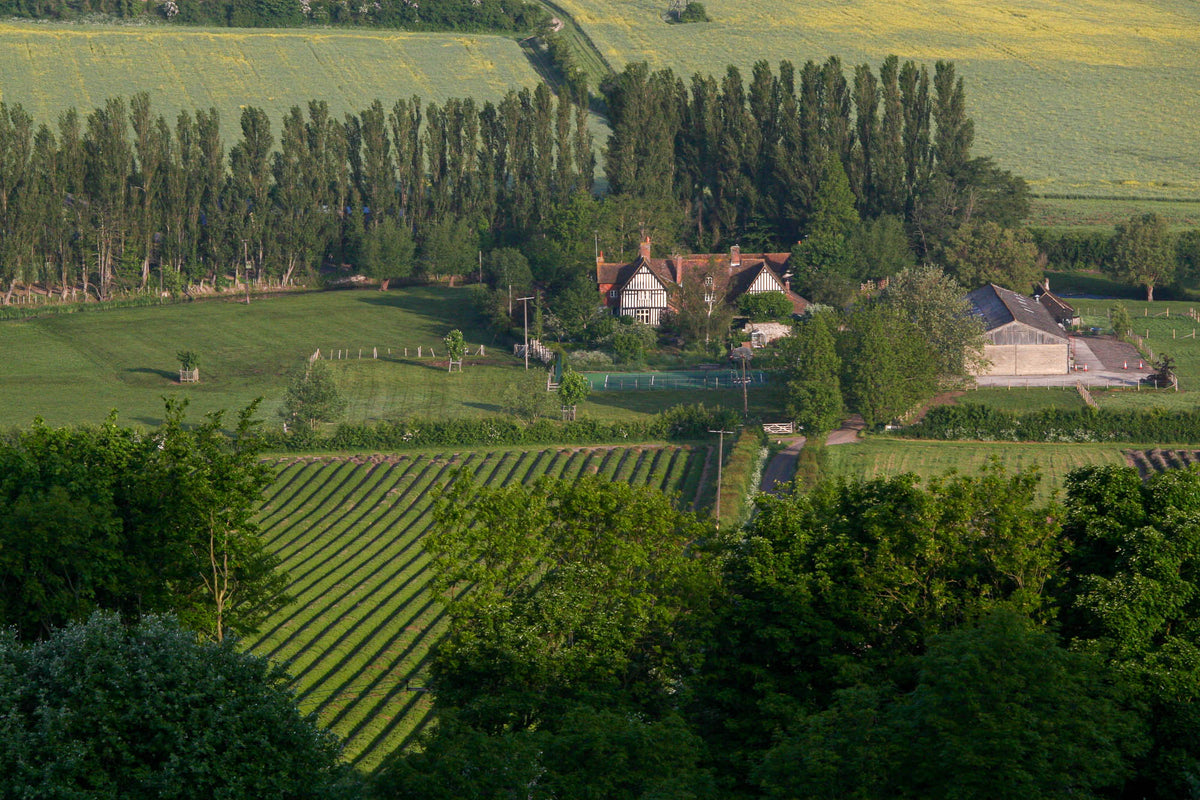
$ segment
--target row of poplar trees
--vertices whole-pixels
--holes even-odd
[[[398,277],[411,268],[415,245],[436,272],[465,272],[476,259],[476,245],[491,232],[535,230],[568,196],[592,189],[594,158],[585,105],[557,97],[543,84],[479,106],[470,98],[425,105],[417,98],[397,101],[389,111],[378,99],[362,112],[338,119],[323,100],[292,108],[276,132],[263,110],[247,106],[240,117],[240,137],[226,150],[217,111],[181,112],[173,125],[152,110],[147,93],[112,99],[83,118],[73,109],[61,115],[56,129],[36,123],[19,105],[0,104],[0,274],[8,301],[16,287],[37,283],[58,288],[65,297],[80,290],[106,299],[119,290],[177,287],[227,275],[284,284],[325,263],[361,262],[366,271],[377,268],[381,277]]]
[[[851,77],[836,56],[819,65],[811,61],[798,70],[785,60],[775,74],[765,60],[754,64],[748,86],[738,70],[731,66],[722,79],[695,74],[689,87],[669,70],[651,72],[645,64],[632,65],[603,86],[613,132],[605,152],[606,175],[613,191],[684,205],[696,245],[705,249],[728,243],[794,245],[808,229],[827,159],[833,156],[845,171],[863,219],[893,215],[906,220],[918,250],[932,250],[932,238],[943,238],[972,213],[995,216],[999,222],[1015,225],[1023,183],[995,167],[988,159],[971,157],[975,128],[966,111],[964,83],[951,62],[937,62],[931,77],[927,67],[889,55],[876,72],[867,64],[854,67]],[[1004,207],[1016,195],[1019,203]]]
[[[971,221],[1016,225],[1024,213],[1025,183],[970,153],[975,128],[966,113],[963,81],[948,62],[927,68],[889,56],[877,72],[862,64],[848,76],[838,58],[803,66],[755,64],[748,87],[732,66],[721,80],[696,74],[689,89],[671,73],[633,64],[601,86],[612,130],[604,152],[609,197],[600,204],[592,196],[595,157],[584,93],[555,95],[546,84],[479,105],[470,98],[425,105],[415,97],[336,118],[323,100],[292,108],[275,130],[263,110],[247,106],[240,115],[240,135],[227,150],[216,110],[182,112],[173,125],[153,111],[147,94],[111,99],[85,116],[68,110],[54,128],[36,123],[20,106],[0,105],[0,295],[6,303],[20,286],[52,286],[65,298],[81,291],[104,299],[121,290],[175,290],[210,279],[286,284],[323,266],[343,264],[383,280],[421,269],[434,274],[465,274],[477,267],[479,250],[533,244],[552,233],[576,244],[569,269],[591,274],[582,254],[593,235],[617,257],[650,233],[657,245],[704,253],[740,243],[744,250],[791,249],[807,234],[821,240],[822,193],[837,185],[849,186],[848,217],[903,224],[901,248],[935,261],[953,235]],[[625,221],[614,235],[598,236],[607,226],[571,222],[581,200],[613,210]]]

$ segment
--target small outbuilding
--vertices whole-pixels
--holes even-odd
[[[984,359],[988,362],[976,375],[1006,375],[1019,376],[1067,374],[1070,370],[1070,340],[1065,330],[1041,302],[1005,288],[990,284],[967,294],[974,312],[985,325]]]

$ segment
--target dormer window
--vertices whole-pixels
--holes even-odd
[[[704,281],[704,285],[710,289],[713,285],[713,280],[712,276],[705,276]]]

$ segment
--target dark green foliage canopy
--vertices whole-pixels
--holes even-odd
[[[168,617],[150,616],[128,627],[115,614],[97,612],[84,622],[72,623],[38,644],[20,644],[9,634],[0,634],[0,790],[3,797],[147,797],[188,799],[198,797],[315,799],[353,796],[347,772],[340,764],[337,739],[297,711],[285,672],[260,658],[243,652],[233,643],[202,642]]]
[[[1118,226],[1112,244],[1110,271],[1115,278],[1129,284],[1146,288],[1147,301],[1152,300],[1155,286],[1172,282],[1177,267],[1173,240],[1168,230],[1166,219],[1152,213],[1133,218]]]
[[[199,424],[185,425],[183,404],[168,404],[166,423],[149,435],[117,426],[113,419],[96,428],[54,429],[39,423],[0,444],[0,619],[29,640],[101,607],[130,616],[146,612],[174,612],[192,629],[220,639],[225,631],[252,632],[262,618],[285,601],[286,576],[277,569],[278,561],[263,548],[253,520],[271,471],[257,459],[258,446],[250,419],[255,406],[241,413],[232,438],[224,434],[222,414],[211,415]]]
[[[317,358],[294,372],[282,405],[279,410],[279,416],[295,425],[303,424],[315,429],[319,423],[336,421],[344,414],[348,402],[338,387],[331,368],[323,361]]]
[[[738,300],[739,310],[753,321],[761,322],[787,319],[793,311],[793,306],[787,295],[779,291],[770,291],[742,295]]]

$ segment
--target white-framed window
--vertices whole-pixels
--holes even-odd
[[[713,279],[711,275],[705,276],[704,281],[704,285],[710,289],[713,285]]]
[[[609,298],[615,298],[619,295],[618,294],[617,290],[610,290],[608,293]]]
[[[638,309],[634,309],[634,318],[639,322],[649,324],[651,317],[651,309],[640,308]]]

